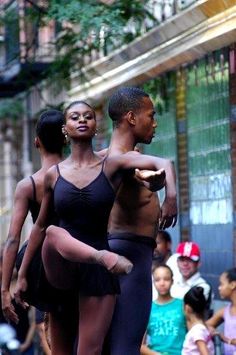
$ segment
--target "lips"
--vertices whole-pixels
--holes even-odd
[[[88,130],[88,126],[80,126],[76,129],[79,131],[83,132],[87,130]]]

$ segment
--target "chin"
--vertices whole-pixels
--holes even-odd
[[[146,144],[150,144],[152,142],[152,138],[147,139],[143,140],[142,144],[143,143]]]

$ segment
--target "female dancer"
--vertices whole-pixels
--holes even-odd
[[[100,354],[104,337],[110,324],[115,302],[115,295],[120,291],[114,275],[107,270],[117,273],[128,273],[133,265],[128,260],[108,251],[107,232],[107,225],[110,211],[114,202],[115,194],[120,184],[125,171],[136,168],[156,170],[160,168],[160,161],[154,157],[142,155],[136,152],[130,152],[125,154],[109,156],[102,158],[92,150],[92,139],[96,132],[96,122],[94,110],[87,104],[83,102],[74,102],[65,111],[65,124],[63,128],[65,134],[69,137],[71,144],[71,154],[66,160],[54,167],[50,168],[46,175],[45,182],[45,191],[42,205],[39,216],[32,230],[29,243],[19,274],[16,298],[21,303],[21,292],[26,290],[27,283],[25,278],[28,266],[37,248],[43,243],[42,253],[46,274],[49,281],[54,287],[68,289],[74,287],[75,292],[79,292],[79,337],[77,354],[81,355],[94,354]],[[155,125],[153,108],[147,101],[139,115],[139,123],[135,129],[145,129],[154,133]],[[49,217],[54,208],[59,219],[59,226],[65,229],[52,226],[48,228],[46,233]],[[71,349],[57,350],[54,354],[71,354]],[[163,169],[159,173],[162,180],[164,174]],[[52,336],[52,342],[56,341],[56,337]],[[91,265],[96,262],[102,265]]]
[[[14,197],[14,206],[10,226],[6,243],[4,249],[2,271],[2,279],[1,292],[3,313],[7,321],[15,323],[19,323],[19,317],[12,302],[12,297],[10,293],[10,286],[14,267],[17,260],[17,254],[20,242],[22,229],[24,223],[28,212],[30,212],[34,223],[37,218],[42,200],[44,187],[43,184],[46,171],[53,165],[59,163],[62,159],[62,152],[65,139],[62,133],[63,117],[62,111],[54,110],[48,110],[43,112],[37,122],[36,129],[35,147],[38,149],[41,160],[41,168],[31,176],[23,179],[17,185]],[[44,321],[37,321],[37,328],[43,345],[45,343],[44,352],[49,353],[48,345],[44,341]],[[25,250],[23,246],[22,251]]]

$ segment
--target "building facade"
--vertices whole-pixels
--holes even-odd
[[[21,119],[22,142],[18,174],[13,175],[11,169],[15,168],[13,155],[5,152],[13,152],[6,137],[6,131],[2,131],[0,142],[0,158],[4,168],[1,172],[0,209],[1,236],[5,235],[9,208],[5,209],[6,201],[11,201],[11,194],[6,195],[6,191],[13,191],[16,181],[34,171],[39,163],[32,147],[33,123],[37,115],[45,106],[45,102],[57,105],[65,101],[87,100],[97,108],[100,135],[96,143],[96,149],[107,147],[112,129],[106,110],[106,104],[111,93],[119,87],[133,85],[143,87],[151,96],[156,106],[158,123],[157,134],[151,145],[143,147],[144,152],[170,158],[175,164],[177,173],[179,216],[177,227],[170,230],[175,247],[180,240],[193,240],[199,243],[202,251],[202,273],[213,284],[216,295],[219,274],[225,269],[236,265],[236,228],[235,224],[236,196],[236,160],[235,156],[236,142],[236,0],[151,0],[149,5],[160,24],[129,44],[112,51],[105,57],[102,52],[85,68],[87,82],[82,84],[78,72],[71,73],[71,89],[67,92],[62,92],[55,96],[40,74],[41,68],[53,60],[53,49],[48,46],[56,32],[55,24],[50,23],[48,27],[40,30],[35,28],[37,41],[31,41],[31,46],[26,45],[32,37],[33,29],[27,41],[19,29],[23,40],[18,43],[22,50],[21,62],[17,68],[28,78],[29,74],[36,79],[29,88],[22,85],[15,74],[14,58],[2,66],[0,81],[1,97],[13,96],[21,97],[25,109]],[[26,0],[10,1],[13,8],[15,3],[24,12]],[[34,57],[34,67],[25,67],[26,55]],[[20,23],[23,28],[23,15]],[[3,188],[4,184],[8,184],[8,188]],[[3,81],[8,81],[8,87]]]

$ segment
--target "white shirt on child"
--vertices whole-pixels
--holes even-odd
[[[215,354],[214,349],[214,342],[213,344],[212,338],[207,327],[203,324],[199,323],[199,324],[194,325],[188,332],[185,337],[185,338],[182,351],[182,355],[199,355],[200,353],[197,346],[196,342],[199,340],[203,340],[205,342],[210,355],[214,355]]]

